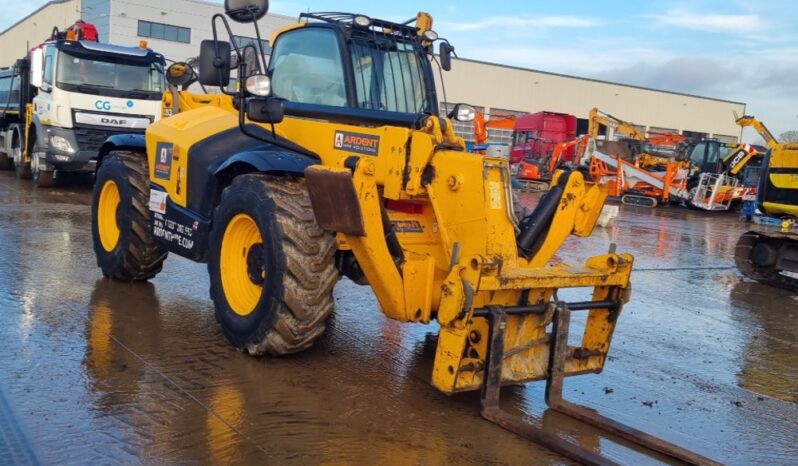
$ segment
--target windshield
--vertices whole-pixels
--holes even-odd
[[[694,165],[699,166],[704,165],[704,159],[706,148],[706,143],[702,142],[695,145],[692,151],[690,156],[690,160]]]
[[[360,38],[354,40],[350,47],[353,66],[357,106],[361,108],[409,113],[421,113],[430,111],[430,107],[422,60],[427,60],[416,44],[399,42],[389,36],[375,36]]]
[[[56,83],[59,88],[70,91],[76,91],[111,96],[125,97],[154,98],[159,99],[163,89],[163,72],[160,63],[123,63],[124,57],[82,57],[61,51],[57,63]]]

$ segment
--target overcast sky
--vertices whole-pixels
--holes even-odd
[[[435,19],[434,29],[451,40],[460,56],[560,73],[596,78],[668,90],[745,102],[749,113],[758,116],[777,134],[798,128],[798,31],[794,24],[798,15],[798,2],[788,0],[748,1],[606,1],[547,1],[513,0],[497,1],[437,0],[384,2],[345,0],[328,1],[308,0],[271,1],[271,12],[293,15],[303,11],[351,11],[388,19],[405,20],[414,16],[418,9],[429,11]],[[0,0],[0,30],[5,28],[45,2],[41,0],[25,1]]]

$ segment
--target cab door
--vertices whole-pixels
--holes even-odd
[[[57,49],[52,45],[46,45],[42,52],[42,59],[41,67],[32,67],[32,73],[40,73],[42,74],[32,81],[36,86],[38,80],[38,91],[33,100],[33,115],[41,124],[46,125],[56,124],[55,107],[52,101],[52,95],[55,85],[55,76]]]

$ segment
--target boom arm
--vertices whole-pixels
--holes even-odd
[[[745,115],[736,119],[736,123],[743,128],[748,126],[753,127],[764,140],[768,147],[773,148],[777,147],[779,143],[767,127],[759,120],[755,117]]]
[[[642,141],[646,140],[645,134],[639,130],[636,126],[631,123],[625,121],[606,113],[600,111],[595,107],[591,109],[589,117],[589,126],[588,133],[592,139],[597,139],[599,134],[599,129],[601,125],[611,128],[623,134],[636,140]]]

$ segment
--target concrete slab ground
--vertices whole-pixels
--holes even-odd
[[[0,461],[51,464],[488,464],[564,464],[565,460],[480,418],[476,393],[447,397],[428,385],[437,327],[395,323],[383,317],[370,290],[342,280],[335,291],[337,309],[326,334],[311,350],[285,358],[253,358],[237,352],[224,341],[213,316],[206,267],[172,256],[156,279],[146,284],[123,284],[103,279],[93,256],[90,228],[90,186],[77,182],[52,190],[38,189],[4,171],[0,175],[0,402],[0,435],[17,440],[17,450],[0,448]],[[632,298],[620,319],[605,373],[568,379],[565,392],[570,399],[598,408],[602,413],[728,464],[790,464],[798,459],[798,296],[742,280],[732,264],[733,245],[745,226],[733,215],[696,213],[680,208],[623,208],[613,227],[597,230],[591,238],[571,238],[557,257],[570,262],[606,251],[612,241],[636,256]],[[657,461],[580,423],[544,410],[542,383],[504,390],[505,409],[525,413],[549,430],[625,464],[649,464]]]

